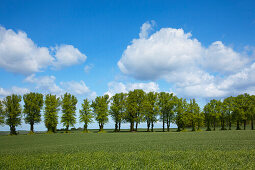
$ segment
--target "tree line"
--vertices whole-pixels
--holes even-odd
[[[223,131],[231,128],[234,124],[239,131],[242,125],[245,131],[247,124],[250,124],[252,131],[254,128],[253,123],[255,116],[255,96],[246,93],[233,97],[229,97],[222,100],[213,99],[201,109],[194,98],[189,101],[183,98],[179,98],[172,93],[162,92],[151,92],[147,93],[140,89],[136,89],[127,93],[117,93],[110,98],[107,94],[103,96],[98,96],[91,103],[88,99],[84,99],[79,112],[79,122],[84,123],[84,132],[88,132],[88,125],[95,119],[99,125],[99,131],[103,131],[105,125],[108,121],[109,114],[115,122],[115,132],[119,132],[121,127],[121,123],[125,122],[130,122],[130,131],[137,131],[138,125],[145,121],[147,125],[147,131],[154,131],[154,124],[159,121],[162,122],[163,131],[170,131],[170,123],[175,123],[178,127],[177,131],[183,131],[187,128],[191,128],[193,131],[200,130],[201,127],[206,127],[206,131],[215,130],[219,125]],[[61,109],[62,114],[61,121],[67,133],[70,127],[73,127],[77,120],[76,113],[78,100],[74,95],[67,93],[60,97],[50,94],[45,95],[38,93],[31,92],[22,96],[13,94],[4,98],[0,103],[0,124],[5,124],[9,126],[11,135],[17,135],[16,126],[21,124],[22,116],[26,124],[30,124],[30,133],[34,133],[34,125],[42,121],[42,116],[41,112],[43,111],[44,123],[49,133],[56,132],[58,123],[58,113]],[[24,103],[23,110],[21,105],[22,97]]]

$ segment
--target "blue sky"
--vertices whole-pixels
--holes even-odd
[[[45,93],[53,93],[60,95],[67,91],[76,95],[79,99],[90,98],[107,93],[111,95],[117,92],[127,91],[136,88],[141,88],[147,91],[165,91],[172,92],[179,96],[187,98],[195,98],[199,101],[201,106],[212,98],[221,98],[246,92],[254,95],[255,89],[255,66],[254,62],[255,52],[255,1],[249,1],[140,1],[61,1],[24,1],[0,0],[0,97],[2,98],[12,93],[22,94],[31,91],[37,91]],[[39,124],[37,129],[44,129],[43,124]],[[111,121],[106,126],[113,127]],[[28,128],[24,124],[18,128]],[[9,127],[0,127],[3,131]],[[97,123],[90,126],[97,128]]]

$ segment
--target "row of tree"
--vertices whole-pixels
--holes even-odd
[[[208,131],[213,127],[213,131],[217,126],[221,126],[221,130],[231,129],[233,123],[238,131],[243,123],[243,129],[246,129],[246,126],[249,122],[253,131],[253,123],[255,116],[255,95],[243,94],[233,97],[229,97],[222,100],[212,100],[204,106],[202,111],[194,98],[188,102],[184,98],[179,98],[171,93],[161,92],[160,93],[152,92],[146,93],[139,88],[128,93],[118,93],[110,98],[106,95],[97,97],[91,103],[88,99],[84,99],[80,109],[79,121],[84,123],[84,131],[88,132],[88,126],[94,119],[98,122],[100,131],[103,131],[103,127],[108,121],[109,114],[115,122],[115,132],[120,131],[122,122],[130,122],[130,131],[137,131],[138,125],[142,122],[147,122],[147,131],[153,131],[155,122],[160,121],[163,126],[163,131],[170,131],[170,123],[175,123],[178,127],[178,131],[185,130],[186,127],[192,128],[192,131],[199,130],[201,126],[206,126]],[[13,95],[5,97],[0,103],[0,124],[5,124],[10,126],[10,134],[17,134],[15,127],[21,124],[21,118],[23,113],[25,123],[30,124],[30,130],[33,134],[35,124],[41,122],[41,112],[44,105],[44,123],[49,132],[56,132],[58,121],[58,113],[60,109],[62,110],[61,122],[68,132],[70,126],[74,126],[76,122],[76,108],[78,100],[74,95],[67,93],[60,97],[54,95],[48,94],[44,96],[39,93],[31,93],[23,95],[24,104],[23,109],[20,103],[23,98],[19,95]]]

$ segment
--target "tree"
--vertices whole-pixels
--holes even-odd
[[[92,122],[92,120],[93,116],[91,107],[90,103],[88,99],[84,99],[83,104],[82,102],[82,107],[79,111],[80,115],[80,122],[83,122],[84,124],[84,132],[88,132],[88,124]]]
[[[188,120],[188,126],[189,124],[192,128],[192,131],[195,131],[196,129],[196,120],[200,112],[200,109],[198,105],[195,100],[195,99],[189,101],[191,102],[188,104],[187,118]]]
[[[183,99],[181,98],[177,100],[177,104],[175,110],[176,114],[175,118],[175,122],[178,128],[177,131],[181,131],[181,127],[183,131],[184,130],[186,125],[187,125],[187,118],[186,113],[187,115],[187,109],[188,105],[186,101],[186,99]]]
[[[48,132],[56,132],[56,128],[58,123],[58,116],[59,106],[61,105],[60,98],[55,95],[47,94],[45,100],[45,110],[44,117],[45,125],[48,130]]]
[[[143,114],[145,119],[147,123],[147,130],[148,132],[151,124],[151,131],[153,132],[154,125],[154,122],[158,121],[157,120],[157,116],[159,112],[159,109],[157,103],[157,98],[158,94],[154,92],[148,92],[150,93],[146,94],[145,98],[142,105],[143,105]]]
[[[255,96],[253,95],[250,96],[250,101],[249,114],[249,118],[251,122],[251,130],[254,130],[254,125],[255,111]]]
[[[233,108],[234,106],[233,113],[233,117],[236,122],[236,130],[241,130],[240,125],[243,120],[247,118],[244,117],[246,116],[244,107],[245,103],[245,100],[244,95],[238,95],[238,96],[234,98],[234,103]]]
[[[226,115],[227,124],[229,128],[230,131],[231,129],[232,122],[231,124],[233,117],[233,111],[234,99],[231,95],[230,97],[224,99],[223,104],[225,109]]]
[[[134,92],[135,91],[129,91],[126,101],[126,109],[125,120],[128,122],[130,122],[130,130],[131,132],[134,131],[134,123],[136,119],[137,115],[137,107],[136,96]]]
[[[104,124],[108,122],[108,116],[109,112],[108,114],[109,95],[106,95],[97,97],[96,98],[93,102],[92,100],[92,105],[90,106],[92,106],[94,110],[95,118],[98,121],[99,125],[99,131],[103,131],[103,128]]]
[[[213,130],[215,130],[217,122],[219,118],[220,114],[220,105],[218,101],[214,99],[210,101],[209,104],[210,114],[212,118],[213,124]]]
[[[227,107],[226,105],[225,107],[225,103],[220,101],[220,99],[217,103],[217,107],[216,109],[218,113],[219,111],[219,117],[221,124],[221,130],[226,130],[225,126],[225,122],[227,115],[227,111],[226,113]]]
[[[4,114],[2,102],[0,99],[0,125],[3,124],[4,124]]]
[[[4,111],[6,118],[6,124],[10,126],[10,134],[13,135],[17,135],[16,129],[16,125],[17,126],[21,124],[21,115],[22,111],[20,103],[21,101],[21,96],[19,95],[12,94],[11,96],[7,96],[3,101],[4,107]]]
[[[110,114],[115,122],[115,130],[113,131],[117,132],[121,130],[120,129],[121,123],[124,117],[125,109],[126,98],[126,94],[122,93],[116,93],[113,97],[112,95],[111,101],[112,99],[112,103],[110,107]]]
[[[136,103],[136,108],[135,106],[136,111],[135,122],[136,122],[135,131],[137,131],[138,125],[142,120],[143,119],[142,116],[142,109],[143,101],[145,97],[146,93],[141,89],[135,89],[134,91],[134,95]]]
[[[30,125],[30,130],[33,134],[34,130],[34,124],[41,122],[41,110],[43,106],[43,96],[42,94],[30,92],[31,93],[25,94],[23,96],[24,104],[24,108],[23,112],[25,115],[25,123],[31,124]]]
[[[211,131],[211,128],[210,128],[212,117],[211,112],[210,103],[207,103],[204,107],[203,111],[206,125],[207,127],[206,131]]]
[[[63,98],[62,96],[62,112],[63,114],[61,118],[61,123],[63,123],[63,124],[66,128],[66,132],[68,132],[69,126],[74,126],[74,125],[76,122],[76,116],[75,118],[76,112],[76,105],[78,101],[76,97],[73,95],[66,93],[65,93]]]

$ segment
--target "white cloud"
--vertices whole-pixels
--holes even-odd
[[[75,95],[84,95],[90,99],[94,99],[96,96],[96,92],[90,90],[88,86],[86,85],[84,81],[81,80],[80,82],[72,81],[64,82],[60,82],[59,85],[57,85],[55,76],[49,76],[35,77],[34,73],[33,75],[27,77],[24,81],[27,82],[34,84],[35,84],[35,90],[40,92],[47,93],[55,94],[59,96],[62,95],[67,92],[72,94]]]
[[[145,23],[141,26],[139,35],[140,39],[148,38],[150,31],[154,30],[153,29],[153,26],[156,24],[155,21],[152,20],[151,22],[147,22]]]
[[[59,69],[65,66],[69,66],[81,63],[85,61],[87,57],[83,54],[76,48],[71,45],[63,45],[52,48],[44,47],[39,47],[29,38],[25,32],[19,31],[17,33],[11,29],[6,29],[0,25],[0,67],[10,72],[28,75],[37,72],[41,71],[49,66],[53,66],[58,69]]]
[[[42,91],[44,93],[50,93],[59,95],[63,93],[63,89],[58,86],[55,82],[56,78],[53,76],[45,76],[39,77],[37,78],[34,74],[30,76],[29,76],[25,79],[25,83],[26,82],[32,83],[36,85],[35,88],[36,91]]]
[[[90,65],[86,65],[84,68],[85,73],[87,73],[95,66],[92,64],[88,64]]]
[[[237,52],[235,52],[232,48],[228,47],[227,47],[220,41],[216,41],[210,45],[208,49],[205,50],[205,54],[203,60],[203,65],[207,70],[207,68],[212,71],[214,72],[223,73],[232,73],[240,71],[249,61],[247,57],[243,56]]]
[[[7,30],[3,27],[0,26],[0,67],[1,67],[8,71],[17,73],[26,74],[31,74],[29,73],[37,72],[51,64],[54,59],[49,53],[49,52],[48,48],[44,47],[39,47],[29,38],[28,38],[26,33],[21,31],[15,32],[11,29]]]
[[[85,94],[89,94],[91,92],[89,88],[88,88],[84,82],[84,81],[81,80],[80,82],[73,81],[67,82],[63,82],[59,83],[64,87],[64,89],[67,91],[74,94],[80,95]]]
[[[186,69],[187,66],[191,67],[200,60],[202,52],[201,44],[195,39],[191,39],[191,34],[189,33],[185,34],[183,30],[181,29],[164,28],[159,31],[153,34],[147,39],[134,39],[124,52],[121,59],[118,63],[120,70],[124,73],[132,76],[138,79],[147,80],[155,80],[161,78],[166,75],[174,71],[178,70]]]
[[[53,65],[58,69],[65,66],[69,66],[85,62],[85,61],[87,57],[86,55],[81,53],[77,48],[75,48],[71,45],[60,45],[62,46],[57,46],[52,50],[56,53],[55,54],[56,61],[53,62]]]
[[[118,66],[123,73],[140,80],[152,80],[163,79],[172,84],[178,96],[179,95],[190,97],[194,96],[201,97],[221,97],[233,94],[233,90],[239,92],[244,90],[248,85],[255,85],[255,81],[252,83],[252,69],[247,70],[246,68],[252,64],[248,54],[236,52],[233,48],[224,45],[220,40],[213,43],[207,48],[203,46],[198,40],[192,37],[191,33],[185,33],[183,29],[163,28],[149,36],[147,30],[151,30],[152,25],[150,23],[146,23],[141,27],[140,38],[138,39],[133,39],[132,43],[127,47],[118,63]],[[248,73],[249,80],[245,81],[239,77],[245,78],[244,77]]]
[[[159,87],[157,83],[153,82],[145,83],[127,83],[125,84],[121,82],[112,82],[108,83],[108,91],[104,94],[108,94],[110,97],[112,96],[116,93],[122,93],[120,92],[127,93],[135,89],[141,89],[145,91],[146,92],[151,92],[151,91],[155,92],[159,91]]]
[[[12,94],[23,95],[30,92],[30,90],[26,88],[16,87],[18,86],[14,86],[10,89],[5,89],[0,87],[0,98],[2,98]]]

